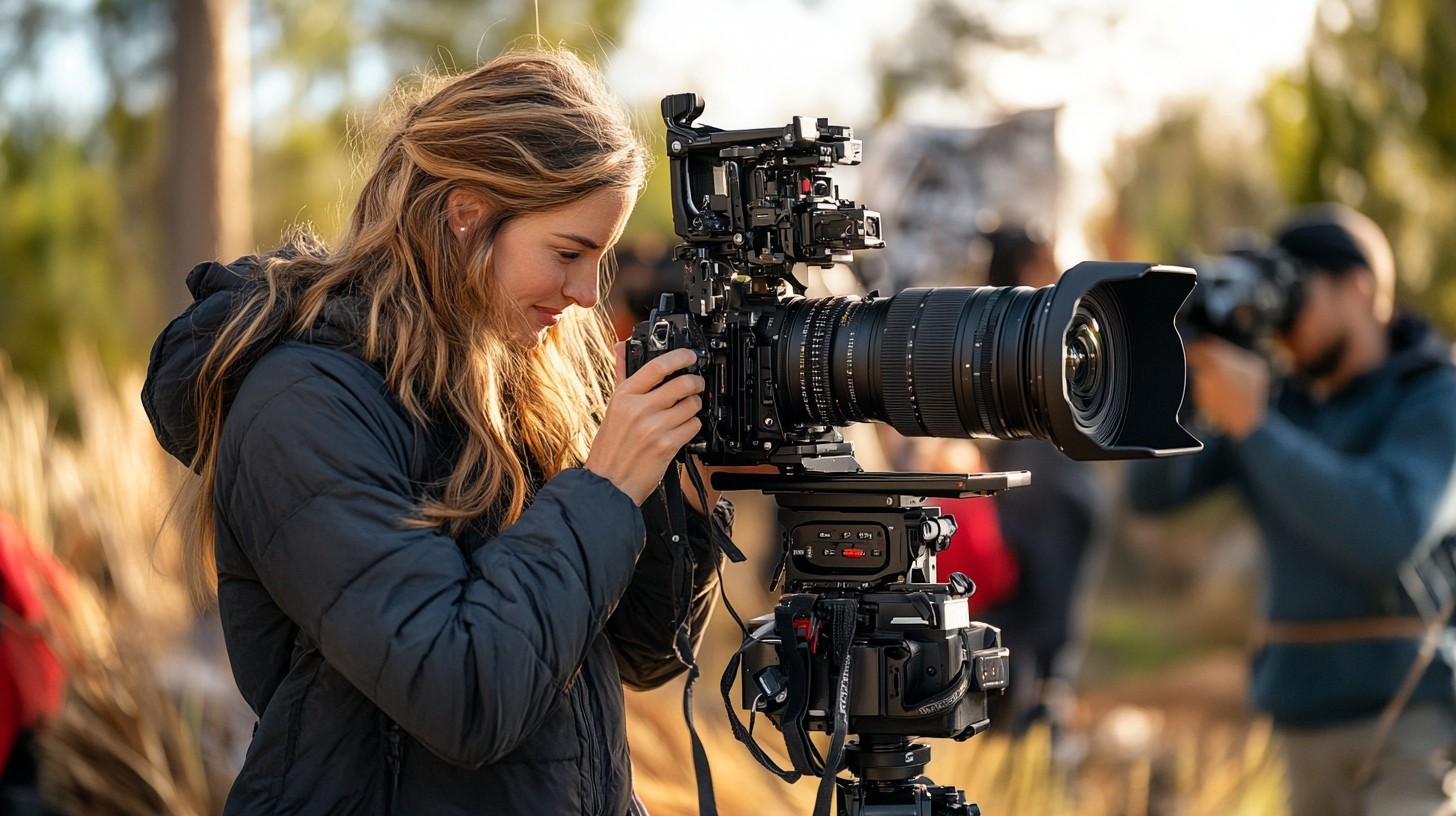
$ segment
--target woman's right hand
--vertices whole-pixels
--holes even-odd
[[[681,448],[695,436],[702,426],[697,414],[702,405],[703,378],[695,374],[670,375],[691,365],[697,357],[690,349],[677,349],[650,360],[630,377],[625,378],[625,344],[620,342],[617,346],[617,386],[583,467],[610,481],[640,505],[653,492],[661,481],[668,464]]]

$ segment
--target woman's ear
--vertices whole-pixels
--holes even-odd
[[[447,199],[447,219],[450,230],[463,245],[483,223],[485,215],[485,207],[478,197],[466,191],[457,189],[450,192]]]

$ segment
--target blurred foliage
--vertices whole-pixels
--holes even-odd
[[[84,337],[100,347],[107,364],[137,357],[157,319],[155,277],[145,260],[156,255],[160,240],[159,220],[143,204],[157,199],[160,114],[142,104],[147,96],[141,83],[126,83],[120,73],[155,66],[156,54],[148,49],[145,30],[156,21],[144,2],[98,1],[91,15],[71,4],[25,3],[0,9],[0,63],[7,79],[0,97],[0,245],[0,344],[8,352],[16,368],[59,398],[63,420],[70,424],[70,382],[61,350],[69,337]],[[42,79],[47,70],[57,70],[53,55],[67,37],[95,41],[98,66],[107,73],[101,109],[86,118],[47,95]]]
[[[37,735],[40,788],[55,813],[107,816],[163,815],[200,816],[218,812],[235,771],[232,758],[252,721],[239,716],[240,699],[223,678],[223,664],[191,646],[194,623],[187,591],[181,577],[182,540],[175,526],[164,524],[175,486],[185,470],[157,446],[137,398],[140,376],[132,369],[113,383],[90,350],[73,347],[67,355],[77,409],[76,434],[60,435],[44,398],[12,373],[0,352],[0,451],[0,516],[11,517],[26,534],[9,541],[11,564],[45,563],[27,549],[54,557],[55,568],[7,576],[32,582],[45,608],[38,625],[67,672],[63,707]]]
[[[881,123],[894,120],[916,96],[931,98],[939,102],[954,100],[963,105],[997,108],[1001,106],[981,75],[985,60],[998,53],[1035,50],[1038,46],[1035,38],[1007,32],[996,25],[998,10],[1012,0],[926,0],[920,7],[915,19],[904,35],[875,48],[876,99]]]
[[[1285,198],[1272,182],[1273,167],[1259,131],[1250,132],[1213,115],[1206,104],[1188,103],[1170,111],[1154,128],[1119,145],[1109,171],[1114,191],[1111,214],[1103,217],[1090,233],[1100,238],[1107,258],[1170,261],[1186,260],[1189,252],[1215,253],[1221,250],[1234,229],[1271,226],[1286,209]]]
[[[1404,300],[1423,304],[1449,329],[1456,328],[1456,198],[1450,194],[1456,183],[1456,7],[1445,0],[1325,0],[1304,68],[1274,84],[1265,101],[1279,181],[1293,201],[1340,200],[1367,213],[1386,229],[1394,245]]]
[[[175,286],[183,270],[163,269],[164,225],[162,197],[172,28],[169,0],[23,0],[0,5],[0,180],[0,342],[19,375],[35,380],[52,397],[63,424],[75,425],[73,401],[62,348],[73,337],[98,347],[109,369],[140,359],[164,321],[161,286]],[[282,233],[295,222],[311,222],[326,240],[336,234],[359,182],[369,146],[359,135],[391,79],[420,71],[465,70],[509,45],[530,45],[538,30],[543,41],[566,45],[604,64],[635,5],[634,0],[555,0],[538,4],[519,0],[320,0],[302,5],[284,0],[252,0],[252,72],[269,108],[256,103],[253,243],[261,250],[276,246]],[[56,98],[53,78],[59,70],[91,74],[76,99]],[[65,54],[89,54],[90,65],[62,65]]]
[[[161,239],[156,216],[135,204],[155,197],[159,156],[153,134],[161,122],[155,115],[135,116],[118,107],[112,110],[92,133],[74,135],[59,131],[47,135],[16,128],[0,136],[0,286],[7,295],[0,301],[0,346],[9,352],[18,371],[39,381],[48,392],[59,396],[69,394],[69,382],[60,350],[67,338],[84,336],[98,345],[110,365],[144,352],[150,327],[155,325],[156,279],[145,259],[155,256]],[[125,163],[97,159],[98,152],[128,156]]]
[[[1112,211],[1099,226],[1109,256],[1172,259],[1191,245],[1216,251],[1232,226],[1269,230],[1293,205],[1338,200],[1370,215],[1388,232],[1395,250],[1403,303],[1417,304],[1449,332],[1456,332],[1456,198],[1449,193],[1456,184],[1456,6],[1444,0],[1323,0],[1304,65],[1272,81],[1242,133],[1206,106],[1180,109],[1144,137],[1127,142],[1111,169],[1116,192]]]

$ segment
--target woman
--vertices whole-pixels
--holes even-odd
[[[595,74],[566,52],[510,53],[449,82],[412,107],[384,146],[337,247],[327,250],[304,238],[274,256],[198,266],[187,281],[197,301],[157,339],[143,396],[160,442],[200,474],[193,499],[197,572],[213,575],[233,672],[258,721],[246,762],[228,798],[228,813],[627,813],[632,803],[620,684],[652,688],[680,672],[677,623],[685,619],[694,649],[711,610],[715,571],[702,518],[689,523],[686,547],[673,541],[660,482],[671,458],[697,431],[702,377],[678,373],[694,356],[685,350],[658,358],[615,386],[610,326],[599,307],[601,269],[642,186],[648,156]],[[723,533],[729,519],[726,503],[713,514]]]

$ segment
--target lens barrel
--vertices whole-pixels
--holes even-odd
[[[1068,271],[1057,285],[1036,289],[1024,287],[953,287],[908,289],[886,299],[830,298],[798,300],[785,311],[777,341],[777,400],[787,421],[833,425],[872,420],[884,421],[906,436],[1024,438],[1048,439],[1069,456],[1081,459],[1113,459],[1168,455],[1202,447],[1176,421],[1185,382],[1183,348],[1173,319],[1195,283],[1192,269],[1138,264],[1085,262]]]

